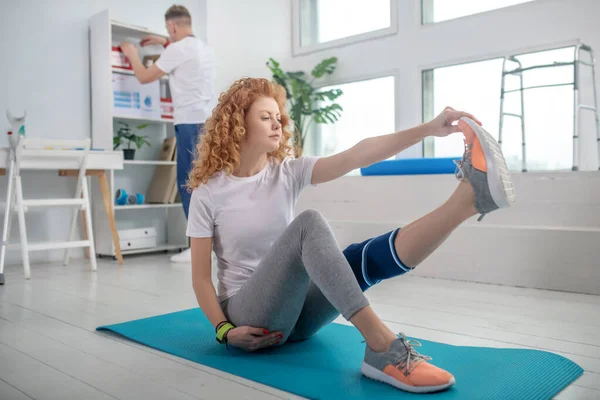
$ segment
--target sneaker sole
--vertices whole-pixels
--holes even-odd
[[[486,131],[478,124],[470,118],[464,117],[460,119],[468,124],[475,134],[480,142],[486,161],[488,186],[493,200],[499,208],[507,208],[516,202],[516,196],[513,182],[500,146],[493,136]]]
[[[362,374],[371,379],[385,383],[405,391],[415,393],[428,393],[441,391],[447,389],[455,384],[455,378],[453,377],[447,384],[435,386],[419,386],[421,387],[407,385],[371,366],[363,361],[361,367]]]
[[[172,256],[171,255],[170,261],[171,263],[184,264],[191,264],[191,257],[189,257],[181,254],[185,252],[185,249],[184,252],[176,254]]]

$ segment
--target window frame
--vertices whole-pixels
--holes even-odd
[[[439,21],[428,21],[428,19],[432,19],[432,14],[433,12],[431,3],[436,0],[416,0],[420,3],[419,7],[420,13],[420,21],[422,26],[429,26],[446,23],[452,21],[460,20],[464,18],[479,17],[479,16],[499,11],[516,7],[520,7],[529,5],[531,3],[546,1],[550,0],[533,0],[525,2],[501,7],[485,11],[476,12],[471,14],[461,16],[443,20]]]
[[[313,44],[306,46],[302,46],[301,41],[301,14],[300,10],[301,4],[301,0],[292,0],[292,56],[298,56],[333,48],[345,46],[387,36],[392,36],[398,34],[398,0],[390,0],[390,26],[386,28],[346,37],[326,42]]]
[[[428,84],[433,85],[433,70],[440,68],[450,67],[486,61],[503,57],[525,55],[532,53],[556,50],[570,47],[574,47],[582,42],[578,39],[572,40],[560,41],[534,46],[529,46],[517,48],[513,48],[512,50],[492,52],[478,57],[470,57],[422,65],[419,68],[421,79],[421,117],[422,123],[427,122],[436,116],[431,110],[430,106],[434,103],[433,92],[426,94],[425,89]],[[435,158],[435,146],[433,137],[426,137],[421,143],[421,158]],[[432,73],[430,77],[425,77],[428,72]],[[539,2],[545,0],[535,0]]]
[[[319,90],[326,87],[336,86],[355,83],[377,79],[392,77],[394,81],[394,105],[395,109],[394,118],[394,132],[387,132],[392,133],[399,131],[400,115],[399,117],[398,107],[400,88],[400,81],[401,71],[398,69],[389,69],[387,70],[379,71],[375,73],[357,75],[350,77],[339,79],[332,79],[321,85],[316,86],[315,89]],[[312,128],[309,133],[309,136],[320,135],[317,123]],[[311,137],[311,144],[316,147],[320,145],[319,138]],[[394,158],[399,158],[397,153]],[[317,155],[320,157],[325,157],[322,155]]]

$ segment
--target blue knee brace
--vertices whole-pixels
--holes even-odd
[[[369,239],[361,243],[356,243],[347,247],[343,252],[351,267],[362,290],[364,291],[382,280],[391,278],[409,272],[410,268],[406,267],[397,256],[394,245],[396,235],[400,228],[395,230],[374,238]]]

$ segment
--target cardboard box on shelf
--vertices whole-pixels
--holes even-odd
[[[176,165],[160,165],[155,167],[154,173],[146,197],[146,201],[149,203],[158,203],[163,204],[172,203],[171,199],[174,185],[176,188],[177,170]],[[159,161],[175,161],[176,157],[176,141],[175,137],[170,137],[164,140],[159,157]]]
[[[141,84],[135,76],[116,73],[112,73],[113,99],[113,111],[116,116],[128,116],[144,118],[157,119],[161,118],[160,95],[160,82],[158,81],[146,84]]]
[[[175,180],[172,185],[170,194],[169,199],[169,203],[173,204],[174,202],[175,204],[178,193],[177,179],[175,176]]]

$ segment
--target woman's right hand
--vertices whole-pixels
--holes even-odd
[[[230,330],[227,334],[227,343],[232,346],[251,352],[264,348],[278,344],[283,337],[282,332],[270,332],[266,329],[247,326],[241,326]]]

